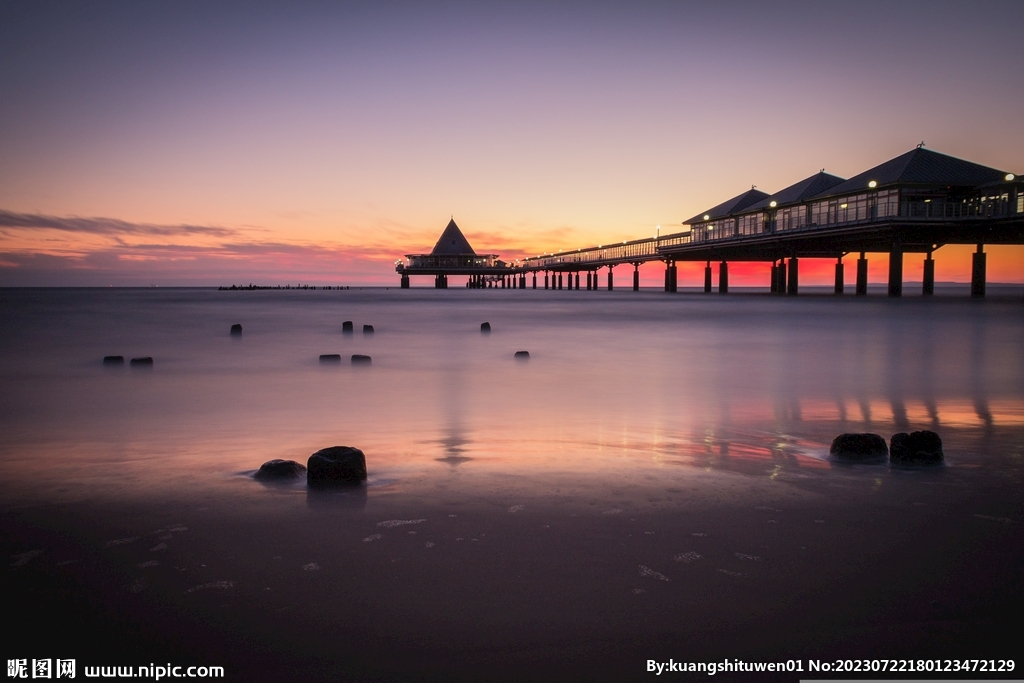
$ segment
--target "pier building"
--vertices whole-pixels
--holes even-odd
[[[452,274],[469,276],[469,286],[477,288],[486,287],[491,278],[511,275],[506,264],[498,259],[498,254],[477,254],[452,217],[429,254],[407,254],[405,263],[396,262],[396,270],[401,276],[401,288],[409,288],[411,275],[433,275],[435,279],[435,288],[448,288],[448,276]]]

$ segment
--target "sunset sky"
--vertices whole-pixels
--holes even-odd
[[[517,257],[678,231],[682,221],[754,185],[770,193],[820,170],[847,178],[918,145],[1019,174],[1024,173],[1024,46],[1021,2],[903,2],[399,3],[0,2],[0,285],[398,284],[393,262],[404,254],[428,252],[452,215],[478,251]],[[1024,282],[1024,246],[989,249],[989,281]],[[970,248],[943,248],[936,253],[938,281],[970,281]],[[767,264],[730,269],[732,284],[767,285]],[[803,279],[831,283],[832,262],[801,264]],[[919,256],[907,256],[906,279],[920,278]],[[698,286],[703,276],[683,268],[679,285]],[[884,281],[884,257],[872,258],[872,280]],[[662,277],[658,263],[645,268],[646,283]]]

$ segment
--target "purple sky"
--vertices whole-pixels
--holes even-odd
[[[753,185],[771,192],[821,169],[848,177],[925,142],[929,148],[1013,172],[1024,172],[1022,6],[1016,2],[774,3],[406,3],[340,4],[3,2],[0,14],[0,285],[297,283],[395,284],[392,262],[405,253],[428,251],[452,214],[479,251],[521,256],[677,230],[681,221]],[[995,272],[1024,273],[1024,248],[995,256]]]

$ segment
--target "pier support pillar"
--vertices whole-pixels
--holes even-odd
[[[557,289],[559,290],[563,289],[563,275],[562,273],[558,273],[557,280]]]
[[[670,272],[671,268],[670,266],[670,262],[666,261],[666,264],[664,278],[664,292],[671,292],[670,277]]]
[[[401,279],[400,288],[405,289],[410,288],[410,280],[408,274],[402,274]]]
[[[575,272],[575,290],[579,292],[580,286],[580,277],[579,272]]]
[[[544,288],[545,290],[549,289],[549,274],[546,270],[544,276]]]
[[[983,250],[983,244],[979,243],[977,246],[977,251],[972,256],[972,267],[971,296],[977,298],[986,296],[986,255]]]
[[[633,291],[639,291],[639,269],[640,263],[634,263],[633,284]]]
[[[855,290],[855,294],[859,296],[863,296],[867,294],[868,273],[868,262],[866,258],[865,252],[861,252],[857,262],[857,277]]]
[[[778,269],[777,264],[773,261],[771,266],[770,285],[770,293],[777,293],[778,287]]]
[[[586,291],[591,291],[592,287],[592,276],[591,271],[587,271],[586,280]]]
[[[902,296],[903,256],[902,246],[898,243],[894,243],[890,252],[889,261],[888,295],[891,297],[898,297]]]
[[[842,257],[838,257],[838,260],[835,266],[835,275],[834,294],[840,295],[844,293],[844,265],[842,262]]]
[[[613,266],[609,265],[608,267],[607,286],[608,291],[613,291]]]
[[[787,268],[785,259],[780,259],[777,272],[777,288],[776,293],[783,296],[786,292],[787,274]]]
[[[719,268],[719,293],[724,294],[728,293],[728,263],[725,261],[721,261]]]
[[[710,265],[710,260],[706,264],[704,271],[704,293],[711,293],[712,289],[712,269]]]
[[[797,295],[799,286],[798,283],[798,258],[794,256],[789,259],[787,294],[792,295]]]
[[[677,292],[678,287],[678,283],[677,279],[678,271],[677,266],[675,261],[672,261],[670,269],[670,281],[671,287],[670,291],[674,293]]]
[[[923,265],[923,272],[922,295],[925,296],[930,296],[934,294],[934,270],[935,262],[932,257],[932,252],[929,251]]]
[[[537,288],[537,274],[535,270],[532,275],[532,289],[536,290]]]

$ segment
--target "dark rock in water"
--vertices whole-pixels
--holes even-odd
[[[242,334],[242,324],[233,324],[230,329],[230,334],[233,335],[238,336]]]
[[[124,365],[124,357],[119,355],[116,356],[105,356],[103,359],[103,365]]]
[[[488,333],[491,331],[491,327],[489,322],[483,322],[485,323],[481,323],[480,328],[481,333]]]
[[[357,484],[367,479],[365,457],[362,451],[357,448],[344,446],[336,446],[323,449],[311,455],[307,464],[307,484],[314,485]]]
[[[899,465],[930,465],[941,464],[944,459],[941,438],[937,433],[925,430],[911,433],[898,433],[892,436],[890,443],[890,462]]]
[[[341,363],[341,358],[340,354],[320,354],[319,359],[320,363]]]
[[[527,351],[517,351],[514,355],[515,358],[521,360],[526,360],[530,358],[530,353]]]
[[[830,454],[842,460],[854,462],[862,462],[882,460],[889,454],[885,440],[879,435],[871,433],[845,433],[836,437],[833,441],[830,448]]]
[[[342,324],[342,333],[353,333],[353,321],[344,321]]]
[[[363,327],[363,333],[366,334],[373,334],[374,332],[374,327],[371,325],[364,324]]]
[[[279,459],[274,459],[264,463],[254,475],[255,480],[267,481],[293,479],[297,478],[305,473],[307,468],[296,461]]]
[[[367,365],[371,364],[372,360],[370,356],[366,355],[358,354],[353,354],[351,357],[351,363],[354,365]]]
[[[153,366],[153,357],[138,357],[136,358],[132,358],[130,362],[130,366]]]

